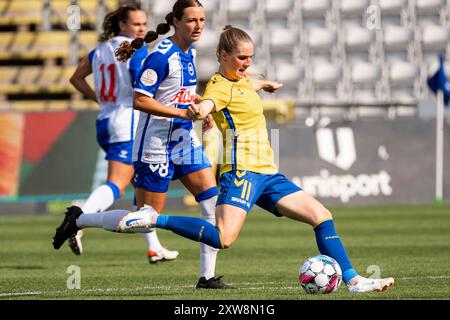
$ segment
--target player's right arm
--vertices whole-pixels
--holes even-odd
[[[139,92],[135,92],[134,103],[134,109],[147,113],[152,114],[157,116],[168,117],[170,118],[175,117],[181,118],[187,120],[191,120],[191,118],[188,114],[188,109],[180,109],[169,107],[164,105],[158,101],[146,95]]]
[[[94,91],[86,81],[86,77],[92,73],[92,67],[90,62],[88,58],[84,58],[78,65],[74,73],[70,78],[70,82],[78,91],[82,93],[88,98],[93,101],[97,102],[97,98]]]

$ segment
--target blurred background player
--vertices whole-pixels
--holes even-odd
[[[107,182],[94,190],[82,206],[83,212],[95,212],[104,211],[123,195],[133,176],[134,172],[132,164],[132,149],[139,113],[133,110],[133,85],[142,63],[148,53],[147,46],[142,47],[129,62],[123,63],[116,60],[114,52],[123,41],[131,41],[136,38],[145,36],[147,29],[147,17],[145,12],[134,6],[125,5],[106,15],[103,24],[103,32],[99,38],[99,44],[86,58],[82,59],[70,80],[73,86],[87,97],[100,104],[100,111],[96,120],[97,134],[97,141],[105,152],[108,163],[108,169]],[[150,263],[167,260],[175,260],[179,252],[168,250],[161,245],[155,231],[143,235],[148,247],[147,255]],[[78,255],[83,251],[81,239],[83,235],[81,231],[69,239],[69,245],[73,252]],[[89,86],[85,78],[93,73],[94,77],[95,91]]]

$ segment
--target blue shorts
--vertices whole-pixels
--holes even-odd
[[[262,208],[278,216],[282,216],[275,211],[275,205],[279,200],[288,195],[303,190],[289,180],[282,174],[278,173],[270,175],[251,172],[249,171],[230,171],[221,175],[220,180],[220,191],[216,206],[226,204],[238,207],[243,209],[248,213],[252,208],[255,203]]]
[[[105,160],[111,160],[120,162],[132,165],[132,158],[133,140],[121,142],[110,143],[110,135],[108,129],[108,123],[109,119],[105,119],[101,120],[96,120],[97,140],[101,148],[105,151],[106,155]]]
[[[201,155],[201,161],[193,161],[193,163],[185,164],[175,161],[171,161],[164,163],[160,163],[152,164],[136,161],[133,163],[135,171],[134,178],[134,186],[137,188],[141,188],[151,192],[159,192],[164,193],[168,191],[170,182],[176,180],[185,175],[211,167],[211,165],[202,148],[191,152]]]
[[[132,164],[132,157],[133,141],[126,141],[128,142],[109,143],[99,145],[104,150],[106,154],[105,159],[110,160],[121,162],[127,164]]]

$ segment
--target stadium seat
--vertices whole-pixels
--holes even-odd
[[[151,12],[151,16],[149,16],[148,24],[148,28],[152,30],[154,30],[159,23],[161,23],[166,22],[165,17],[168,13],[172,11],[173,3],[172,1],[162,0],[153,0],[152,3]]]
[[[407,9],[408,5],[408,0],[378,0],[378,5],[380,9],[382,15],[398,15],[402,12],[400,11]]]
[[[351,67],[351,78],[352,84],[361,87],[370,87],[374,85],[381,77],[381,66],[377,65],[367,62],[360,61],[352,64]]]
[[[61,86],[59,85],[61,77],[63,76],[63,68],[58,66],[47,66],[42,69],[39,79],[38,83],[41,91],[52,92],[57,93],[61,92],[66,91],[67,86]]]
[[[10,0],[3,9],[6,11],[2,11],[0,17],[0,25],[9,25],[13,24],[18,25],[37,24],[38,25],[42,23],[42,13],[44,2],[41,0]]]
[[[270,31],[270,42],[271,50],[281,52],[291,52],[299,43],[299,35],[296,29],[287,29],[275,28]]]
[[[384,49],[387,50],[397,51],[398,50],[402,51],[406,51],[411,43],[414,39],[414,35],[412,30],[408,28],[400,26],[394,25],[388,25],[384,27],[383,35],[384,39]]]
[[[264,8],[266,19],[273,19],[286,18],[289,14],[291,12],[294,10],[294,1],[292,0],[265,0],[265,8]]]
[[[50,0],[51,13],[52,11],[51,20],[52,24],[58,24],[66,26],[67,20],[69,15],[67,11],[72,4],[71,0]],[[91,15],[82,11],[81,5],[79,5],[80,9],[80,23],[83,24],[91,23]]]
[[[312,27],[307,29],[307,42],[308,48],[311,53],[320,52],[331,52],[334,46],[336,45],[337,35],[336,31],[329,28]]]
[[[352,100],[357,103],[373,103],[377,101],[377,86],[381,80],[382,73],[380,65],[374,64],[367,62],[362,61],[358,61],[353,63],[350,67],[350,77],[352,92]]]
[[[320,17],[324,18],[327,12],[332,9],[332,4],[331,0],[306,0],[302,1],[302,16],[305,17]]]
[[[19,67],[15,66],[1,66],[0,69],[0,94],[16,93],[20,91],[20,87],[17,83],[17,79],[19,71]]]
[[[415,103],[417,95],[419,95],[418,87],[419,73],[419,68],[413,63],[402,61],[394,61],[389,64],[389,85],[391,93],[390,96],[391,99],[397,102],[406,103]]]
[[[217,59],[210,57],[206,57],[198,59],[197,60],[196,69],[198,81],[208,81],[213,74],[218,71],[218,64]]]
[[[421,28],[421,41],[422,49],[428,51],[430,50],[438,52],[441,51],[445,51],[449,43],[449,30],[447,27],[436,25],[426,25]]]
[[[340,78],[342,70],[339,64],[329,62],[329,61],[320,60],[313,63],[313,71],[312,78],[315,85],[323,86],[332,85],[336,85]]]
[[[445,8],[446,5],[445,0],[416,0],[416,14],[419,15],[428,15],[439,14],[442,8]]]
[[[83,31],[79,33],[79,38],[80,50],[79,55],[82,56],[86,56],[97,46],[98,42],[98,36],[97,32],[93,31]]]
[[[282,63],[278,63],[275,67],[275,80],[284,84],[283,89],[293,89],[297,90],[300,82],[304,77],[304,70],[302,66],[297,64]]]
[[[40,81],[40,76],[39,78],[42,68],[42,66],[23,66],[20,68],[20,72],[17,79],[18,79],[18,83],[22,88],[23,92],[30,93],[34,93],[38,91],[38,87],[39,87],[38,81]]]
[[[392,61],[389,66],[389,79],[391,84],[411,84],[417,79],[418,73],[418,67],[414,63],[403,61]]]
[[[255,13],[255,9],[257,8],[257,4],[256,0],[228,0],[227,18],[230,20],[248,19],[252,17],[250,16]]]
[[[15,36],[15,32],[0,32],[0,59],[6,59],[10,57],[10,46]]]
[[[339,8],[341,16],[344,17],[353,17],[357,16],[359,17],[363,17],[365,13],[367,8],[370,4],[370,0],[341,0],[339,4]]]
[[[222,9],[221,11],[221,4],[219,0],[210,0],[206,1],[203,1],[202,4],[204,8],[206,17],[206,21],[207,25],[205,30],[212,29],[218,29],[222,28],[225,24],[224,23],[224,13]]]
[[[342,70],[341,65],[337,63],[333,63],[329,61],[321,60],[317,60],[313,62],[312,71],[313,94],[314,100],[319,103],[330,104],[335,103],[340,100],[339,93],[340,83],[342,74]]]
[[[18,57],[20,57],[30,49],[36,37],[36,33],[34,32],[17,32],[15,35],[10,47],[10,52],[11,56]]]
[[[374,44],[376,39],[374,31],[367,28],[356,25],[347,25],[345,28],[345,43],[347,51],[368,51],[372,44]]]
[[[296,64],[284,63],[278,63],[274,68],[274,74],[270,76],[270,79],[273,79],[283,84],[283,87],[275,94],[279,98],[287,98],[297,100],[303,98],[301,94],[302,90],[302,87],[304,87],[304,68],[300,65]]]
[[[24,57],[31,58],[42,58],[46,59],[51,58],[61,58],[65,59],[68,58],[70,49],[70,32],[64,31],[51,31],[47,32],[38,32],[32,46],[28,52],[24,52]]]
[[[297,60],[298,50],[300,43],[299,39],[299,35],[296,29],[275,28],[275,29],[270,30],[269,50],[270,64],[275,65],[279,62],[293,62]]]
[[[211,30],[205,29],[199,41],[194,44],[196,48],[198,51],[199,56],[205,56],[203,55],[211,56],[215,57],[216,53],[216,50],[220,36],[220,32],[218,31]]]

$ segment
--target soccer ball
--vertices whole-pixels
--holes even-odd
[[[342,279],[342,272],[338,263],[331,257],[324,255],[319,255],[306,259],[299,272],[299,280],[302,288],[309,294],[323,293],[326,294],[336,291],[341,283]]]

